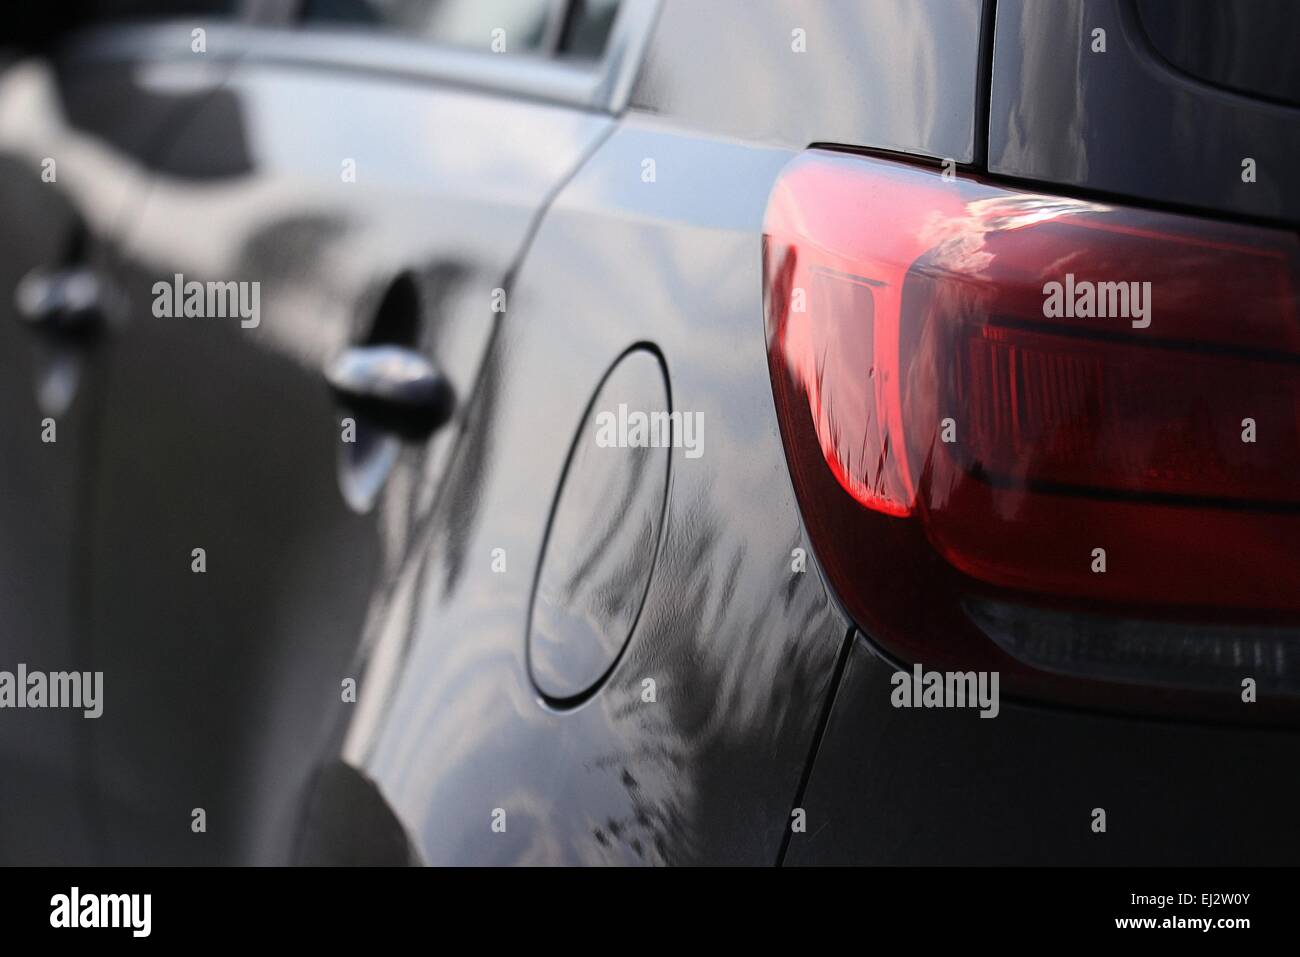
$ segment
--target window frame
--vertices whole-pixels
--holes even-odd
[[[656,21],[661,0],[621,0],[602,56],[598,60],[562,59],[557,50],[571,7],[570,0],[552,0],[544,50],[511,56],[445,45],[417,37],[357,30],[346,27],[305,28],[295,20],[301,0],[241,0],[235,17],[205,20],[195,17],[97,26],[86,29],[75,38],[70,51],[75,56],[93,59],[173,60],[189,57],[189,31],[197,26],[205,27],[210,60],[311,67],[405,78],[413,82],[430,82],[619,115],[624,111]]]

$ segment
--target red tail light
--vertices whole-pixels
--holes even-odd
[[[1042,680],[975,626],[970,603],[991,600],[1147,621],[1279,626],[1300,622],[1300,318],[1297,314],[1297,240],[1292,233],[1024,192],[890,162],[811,150],[784,170],[769,201],[764,238],[766,323],[772,379],[792,476],[821,562],[850,612],[877,640],[908,659],[999,667],[1025,680]],[[1200,649],[1232,658],[1221,630]],[[1273,683],[1300,687],[1300,669],[1287,665]],[[1237,686],[1227,666],[1223,689]]]

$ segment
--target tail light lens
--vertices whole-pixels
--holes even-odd
[[[1222,665],[1222,690],[1237,690],[1252,661],[1293,643],[1286,628],[1300,623],[1300,318],[1297,314],[1297,241],[1293,233],[1026,192],[896,163],[810,150],[784,170],[769,201],[764,232],[765,308],[770,371],[792,477],[821,563],[851,614],[882,644],[907,660],[1001,669],[1014,687],[1068,697],[1133,697],[1134,692],[1083,688],[1069,656],[1124,658],[1123,641],[1105,650],[1064,639],[1060,622],[1123,621],[1120,629],[1086,626],[1151,650],[1144,620],[1164,638],[1149,683],[1175,687],[1179,657],[1205,681],[1204,653]],[[1010,631],[1033,635],[1034,608],[1050,616],[1061,660],[1040,646],[1032,666],[978,623],[1007,622],[1008,608],[1026,610]],[[1269,671],[1270,684],[1300,691],[1300,670],[1288,662]],[[1235,657],[1226,623],[1239,624],[1252,655]],[[1120,661],[1115,670],[1142,684],[1141,669]],[[992,600],[997,616],[970,612]]]

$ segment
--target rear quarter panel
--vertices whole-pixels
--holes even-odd
[[[511,289],[431,533],[399,591],[403,603],[372,657],[396,674],[390,706],[372,722],[354,722],[343,755],[375,780],[429,863],[773,863],[778,861],[848,627],[810,560],[801,572],[796,551],[810,552],[790,483],[773,406],[763,332],[761,254],[763,212],[776,175],[796,152],[815,142],[844,142],[967,162],[974,160],[982,3],[666,3],[633,99],[634,109],[551,204]],[[704,455],[693,460],[674,449],[663,540],[642,615],[606,685],[578,708],[560,712],[544,704],[529,678],[525,650],[530,594],[567,451],[596,385],[618,355],[636,343],[653,343],[669,370],[673,409],[703,415]],[[504,574],[491,571],[494,548],[508,556]],[[497,810],[505,812],[505,832],[491,829]],[[655,681],[656,701],[642,697],[647,678]],[[803,31],[809,53],[795,50],[795,31]]]

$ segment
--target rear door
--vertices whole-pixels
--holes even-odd
[[[0,291],[0,591],[0,668],[12,680],[25,668],[29,674],[93,670],[86,604],[89,520],[100,404],[102,325],[111,321],[120,245],[150,183],[150,158],[175,117],[201,100],[219,80],[219,71],[204,68],[177,85],[176,77],[142,72],[131,56],[110,61],[89,57],[73,36],[58,37],[76,24],[50,22],[45,46],[0,52]],[[96,721],[77,709],[18,709],[7,699],[0,724],[0,862],[95,862],[96,817],[92,741]],[[114,4],[96,4],[99,15],[112,19]],[[206,9],[234,8],[235,4],[203,3]]]
[[[283,861],[314,766],[342,723],[375,696],[357,663],[389,609],[392,585],[431,509],[488,343],[508,303],[511,271],[545,202],[608,130],[606,72],[559,53],[564,5],[535,0],[485,7],[448,1],[430,4],[344,3],[289,5],[253,29],[208,29],[205,56],[235,61],[227,83],[177,129],[127,243],[126,320],[110,347],[98,456],[90,597],[95,649],[114,695],[98,729],[99,768],[114,808],[114,861]],[[396,361],[440,370],[456,399],[452,419],[430,438],[400,436],[395,424],[336,404],[326,372],[344,355],[382,392],[391,368],[358,347],[386,347]],[[158,70],[189,62],[191,51],[170,49],[157,30],[137,29],[110,38],[114,50],[157,50]]]

